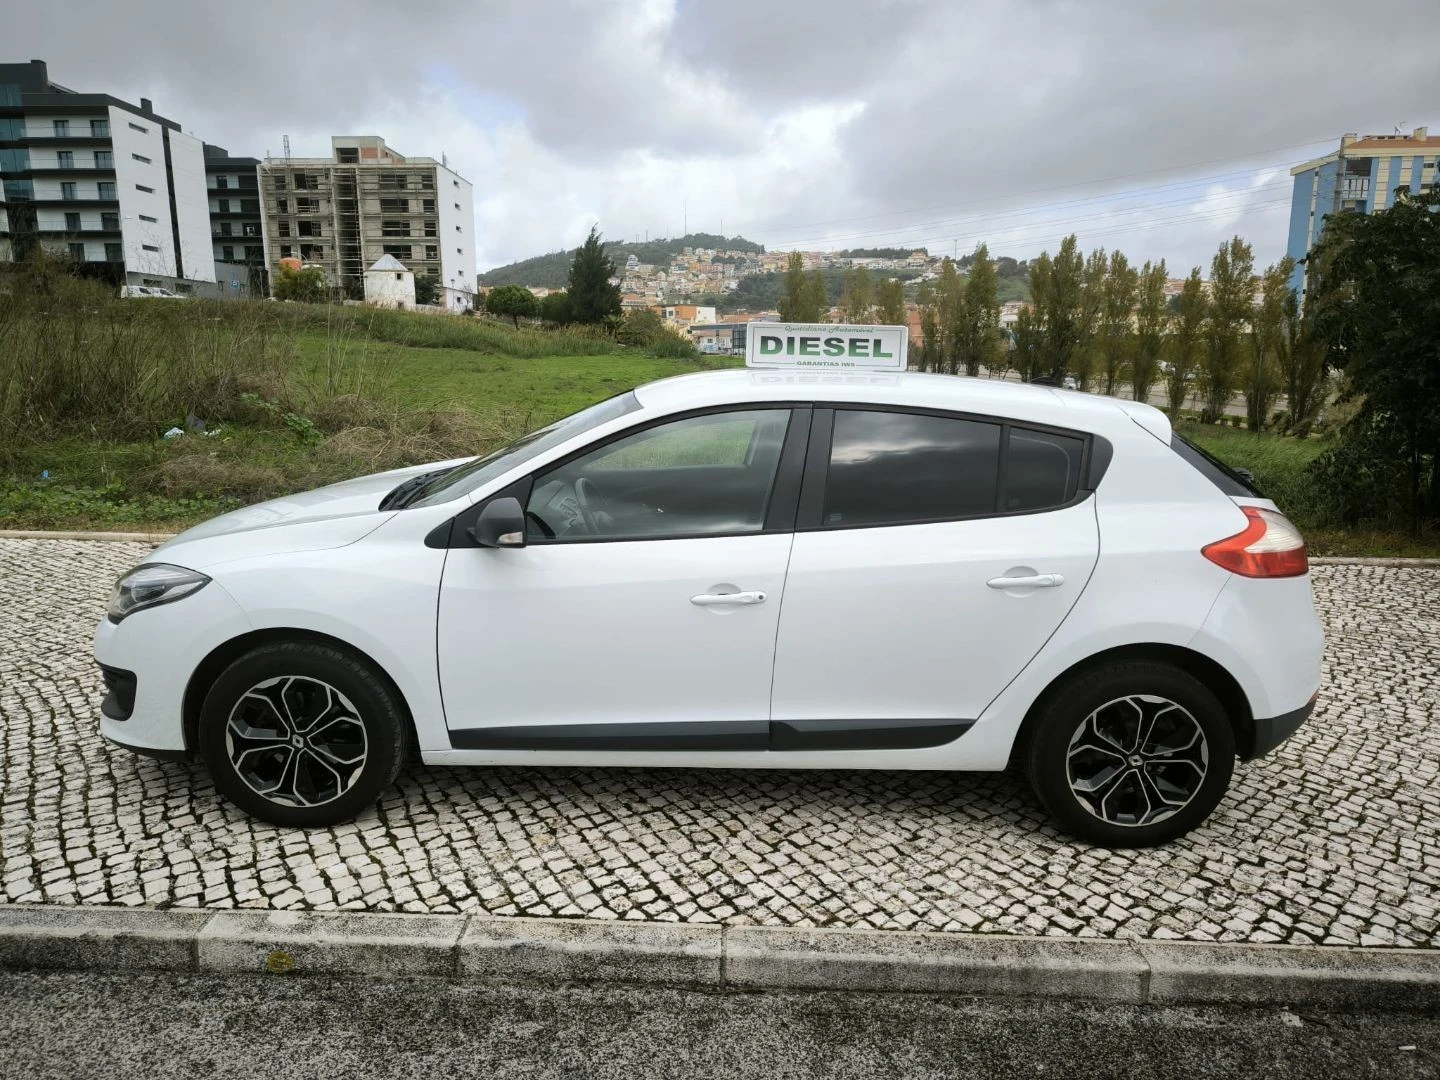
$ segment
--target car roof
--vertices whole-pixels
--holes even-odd
[[[1080,430],[1111,433],[1133,431],[1136,423],[1168,444],[1171,424],[1163,412],[1146,404],[1087,393],[996,379],[913,372],[854,374],[744,368],[704,372],[665,379],[639,387],[635,392],[644,409],[662,413],[679,412],[713,405],[771,401],[806,401],[848,403],[865,403],[929,408],[986,415]]]

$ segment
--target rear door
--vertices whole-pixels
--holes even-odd
[[[1028,663],[1059,626],[1083,591],[1099,555],[1094,501],[1084,486],[1092,440],[1076,433],[1033,429],[998,420],[912,410],[839,408],[816,411],[776,650],[771,731],[783,731],[787,721],[852,720],[867,746],[906,745],[906,721],[973,720]],[[910,723],[911,731],[926,731],[925,723]]]

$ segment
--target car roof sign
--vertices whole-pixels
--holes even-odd
[[[862,372],[879,371],[904,371],[907,365],[908,327],[903,325],[854,325],[850,324],[757,322],[748,323],[746,339],[746,367],[766,369],[802,369]]]

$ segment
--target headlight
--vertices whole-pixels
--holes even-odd
[[[211,580],[206,575],[178,566],[167,564],[146,564],[129,571],[118,580],[108,608],[108,617],[116,624],[135,611],[178,600],[197,591]]]

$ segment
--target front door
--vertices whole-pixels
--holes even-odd
[[[809,412],[782,407],[712,412],[659,423],[571,458],[535,476],[527,499],[527,546],[515,549],[456,548],[448,557],[441,588],[437,641],[441,687],[453,746],[459,749],[764,749],[766,742],[775,638],[793,531],[794,499]],[[776,483],[783,473],[794,472],[794,482]]]
[[[895,741],[887,743],[880,728],[865,729],[873,745],[902,745],[904,721],[974,720],[1052,636],[1084,589],[1099,554],[1094,502],[1080,487],[1087,442],[1080,436],[1024,429],[1001,422],[912,412],[836,409],[829,457],[808,470],[777,645],[773,716],[777,728],[789,721],[874,721],[895,724]],[[817,415],[813,454],[823,454],[823,431],[833,426],[828,412]]]

